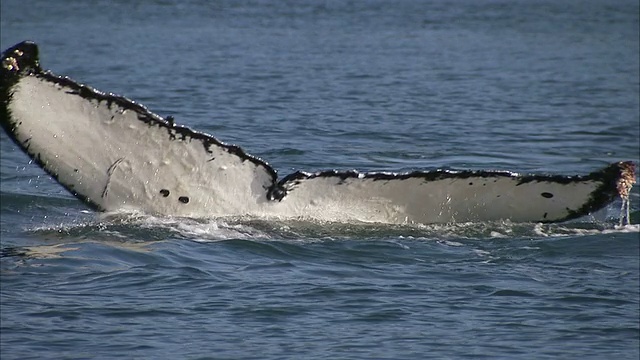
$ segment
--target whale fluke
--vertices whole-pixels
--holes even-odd
[[[247,154],[241,147],[224,143],[212,136],[177,124],[172,116],[164,118],[128,98],[100,91],[66,77],[57,75],[40,67],[37,44],[23,41],[3,52],[0,73],[0,124],[11,139],[62,186],[90,206],[99,211],[136,211],[158,215],[196,217],[240,216],[348,222],[352,221],[394,223],[436,223],[505,220],[521,222],[555,222],[578,218],[601,209],[618,197],[628,199],[629,190],[635,182],[633,162],[617,162],[586,175],[524,175],[503,171],[464,171],[440,170],[400,173],[343,171],[297,172],[278,180],[277,172],[263,159]]]

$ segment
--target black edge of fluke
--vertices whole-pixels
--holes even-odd
[[[629,161],[613,163],[602,169],[583,176],[545,175],[521,175],[506,171],[433,170],[402,173],[379,172],[361,173],[354,170],[346,171],[330,170],[312,173],[298,171],[288,175],[278,181],[276,171],[266,161],[248,154],[241,148],[235,145],[226,144],[208,134],[195,131],[187,127],[175,124],[173,117],[164,118],[149,111],[146,107],[127,98],[109,93],[104,93],[65,77],[59,76],[41,69],[38,54],[38,46],[33,41],[24,41],[9,48],[2,53],[0,72],[0,124],[12,140],[57,181],[59,176],[48,171],[40,159],[40,155],[30,152],[27,144],[20,144],[14,135],[15,127],[8,109],[12,94],[12,87],[24,76],[36,76],[46,81],[68,87],[80,96],[84,98],[112,103],[137,113],[139,120],[151,126],[164,127],[172,138],[182,140],[189,138],[200,141],[207,152],[212,145],[223,148],[228,152],[265,169],[270,174],[272,182],[267,191],[267,199],[279,201],[285,198],[288,192],[295,191],[295,187],[300,181],[321,177],[338,177],[342,182],[352,178],[367,179],[375,181],[385,181],[418,178],[428,181],[447,179],[465,179],[471,177],[509,177],[518,180],[518,185],[530,182],[550,182],[565,184],[588,181],[596,181],[601,183],[581,208],[570,211],[568,216],[560,221],[574,219],[601,209],[618,196],[624,200],[628,200],[629,191],[635,182],[635,164]],[[93,208],[101,210],[98,205],[82,195],[75,192],[72,186],[61,183],[68,191]]]
[[[39,166],[48,174],[74,196],[93,209],[98,210],[104,210],[90,199],[76,192],[71,185],[65,184],[58,180],[58,175],[48,170],[41,158],[39,153],[34,153],[30,151],[28,142],[23,144],[18,141],[14,133],[16,125],[11,119],[11,115],[8,109],[8,105],[11,100],[12,94],[11,88],[24,76],[43,76],[44,74],[39,62],[39,53],[37,44],[32,41],[23,41],[4,51],[1,56],[0,63],[0,125],[12,141],[26,153]]]
[[[38,49],[37,45],[31,41],[24,41],[2,52],[0,63],[0,125],[10,134],[9,114],[7,112],[7,106],[10,99],[10,89],[18,80],[20,76],[42,72],[39,65]]]
[[[288,192],[295,190],[295,186],[302,180],[333,177],[340,178],[341,182],[351,178],[369,179],[376,181],[403,180],[413,178],[420,178],[427,182],[432,181],[451,179],[466,179],[472,177],[508,177],[518,180],[518,185],[534,182],[552,182],[565,185],[588,181],[596,181],[601,183],[590,195],[589,199],[578,209],[568,211],[568,215],[564,218],[553,222],[569,221],[590,214],[603,208],[618,196],[624,201],[628,198],[630,189],[636,181],[635,176],[635,164],[630,161],[611,163],[604,168],[593,172],[587,175],[542,175],[538,174],[522,175],[507,171],[496,171],[448,170],[440,169],[428,171],[417,171],[402,173],[378,172],[363,173],[353,170],[344,171],[330,170],[312,173],[300,171],[289,174],[279,181],[278,186],[281,190],[280,197],[274,200],[282,200]]]
[[[0,124],[13,141],[21,148],[41,167],[57,180],[57,175],[49,172],[40,160],[39,155],[30,153],[27,148],[16,140],[13,133],[15,124],[11,121],[11,115],[6,107],[11,100],[11,87],[18,82],[21,77],[33,75],[50,82],[71,88],[77,94],[86,99],[102,101],[115,104],[129,110],[136,112],[139,120],[151,126],[159,126],[165,128],[172,138],[184,140],[188,138],[200,141],[207,152],[213,146],[221,147],[230,153],[239,157],[244,161],[249,161],[258,167],[262,167],[271,175],[271,184],[267,195],[270,199],[276,194],[282,193],[277,184],[277,172],[264,160],[246,153],[243,149],[236,145],[223,143],[211,135],[193,130],[185,126],[175,124],[173,117],[166,119],[150,111],[143,105],[137,103],[125,97],[110,93],[105,93],[83,84],[77,82],[65,76],[58,76],[49,71],[43,71],[40,66],[38,55],[38,47],[36,43],[31,41],[24,41],[8,49],[2,53],[2,67],[0,75]],[[61,183],[71,193],[93,208],[101,210],[92,200],[76,193],[69,185]]]
[[[228,152],[253,163],[257,166],[263,166],[272,176],[274,185],[277,179],[276,171],[264,160],[248,154],[241,148],[236,145],[223,143],[211,135],[193,130],[185,126],[177,125],[173,118],[166,119],[150,111],[144,106],[125,97],[110,93],[101,92],[87,85],[76,82],[68,77],[58,76],[49,71],[43,72],[39,65],[37,44],[30,41],[25,41],[7,50],[3,55],[3,64],[6,56],[11,58],[13,53],[23,53],[22,60],[18,60],[18,65],[23,64],[25,70],[19,69],[17,74],[24,75],[35,74],[50,82],[70,87],[79,95],[84,98],[112,103],[137,113],[140,120],[148,124],[160,126],[166,129],[172,137],[199,139],[207,151],[210,145],[220,146]]]

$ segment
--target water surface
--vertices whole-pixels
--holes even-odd
[[[0,291],[1,299],[0,352],[2,359],[118,358],[269,359],[297,358],[404,359],[446,358],[535,359],[637,359],[640,354],[640,242],[638,235],[639,188],[631,196],[636,225],[616,228],[620,203],[574,223],[547,225],[502,222],[401,227],[372,224],[335,224],[222,219],[201,220],[92,213],[41,171],[3,134],[0,138]],[[526,173],[585,174],[617,160],[640,161],[639,10],[636,1],[357,1],[228,1],[31,1],[2,0],[0,42],[2,49],[29,38],[40,44],[42,66],[105,91],[122,94],[177,122],[216,136],[270,162],[283,176],[294,170],[349,169],[403,171],[440,168],[509,170]]]

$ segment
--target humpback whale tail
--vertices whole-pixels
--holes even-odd
[[[3,52],[0,73],[0,124],[13,141],[67,190],[93,208],[103,211],[137,211],[159,215],[197,217],[239,216],[392,223],[434,223],[509,220],[520,222],[555,222],[578,218],[601,209],[618,197],[623,198],[623,220],[628,221],[629,191],[635,182],[635,168],[633,162],[617,162],[586,175],[578,176],[544,175],[524,175],[503,171],[463,171],[439,170],[402,173],[341,171],[297,172],[278,180],[277,172],[262,159],[248,154],[238,146],[226,144],[210,135],[176,124],[172,118],[162,118],[141,105],[122,96],[102,92],[68,78],[40,68],[37,44],[24,41]]]

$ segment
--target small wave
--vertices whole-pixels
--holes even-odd
[[[567,295],[555,299],[558,301],[572,303],[604,303],[614,305],[614,306],[628,304],[632,303],[631,301],[625,300],[618,298],[613,298],[593,296],[573,295]]]
[[[504,290],[497,290],[490,294],[492,296],[500,296],[519,297],[533,297],[537,296],[533,294],[532,293],[524,291],[507,289],[502,289]]]

